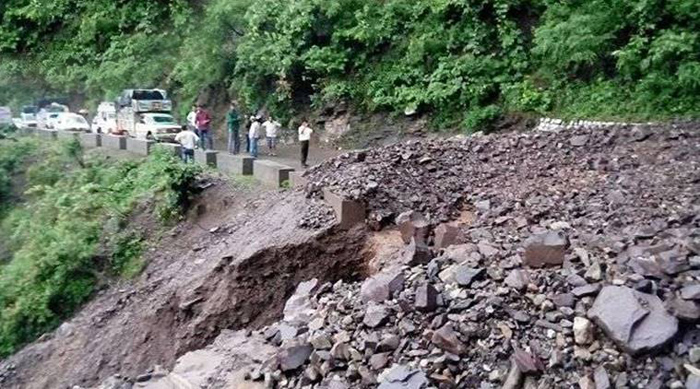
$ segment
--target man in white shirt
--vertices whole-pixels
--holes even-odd
[[[261,118],[258,116],[251,117],[251,122],[252,122],[250,127],[248,136],[250,141],[250,155],[254,158],[258,158],[258,142],[260,137],[261,123],[260,124]]]
[[[185,163],[192,162],[194,161],[194,150],[199,141],[199,138],[188,126],[184,125],[182,127],[182,131],[177,134],[175,138],[176,142],[180,143],[182,150],[182,158]]]
[[[265,130],[269,155],[274,156],[276,155],[276,146],[277,140],[276,142],[277,133],[282,124],[276,121],[269,115],[268,118],[262,125]]]
[[[301,159],[302,167],[306,168],[308,167],[307,162],[310,141],[313,130],[308,126],[308,122],[304,119],[301,126],[299,127],[298,131],[301,148]]]
[[[193,105],[190,112],[188,113],[187,118],[187,123],[190,129],[194,131],[196,130],[196,109],[197,109],[196,105]]]

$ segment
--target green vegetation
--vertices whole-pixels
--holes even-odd
[[[312,0],[168,0],[156,3],[145,0],[9,0],[0,5],[0,81],[0,102],[18,95],[11,91],[46,89],[85,96],[92,101],[113,97],[122,87],[159,85],[174,91],[177,98],[188,103],[201,93],[222,99],[235,95],[250,109],[264,106],[286,119],[310,104],[317,108],[344,99],[367,111],[416,112],[429,115],[437,128],[478,129],[506,113],[545,114],[597,118],[660,118],[697,116],[700,108],[700,9],[696,0],[661,1],[657,0],[599,0],[568,2],[545,0],[385,0],[352,0],[334,1]]]
[[[140,255],[144,247],[144,236],[129,229],[129,221],[153,209],[157,220],[166,221],[177,218],[193,193],[196,176],[199,170],[196,166],[178,163],[176,158],[165,152],[156,153],[144,161],[116,161],[96,155],[84,155],[77,141],[46,144],[35,138],[0,139],[0,170],[24,177],[26,190],[22,202],[8,205],[0,229],[11,256],[0,268],[0,355],[8,355],[18,347],[57,325],[88,299],[103,278],[112,276],[130,278],[138,274],[144,266]]]

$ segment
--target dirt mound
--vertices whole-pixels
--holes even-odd
[[[50,388],[94,384],[115,373],[135,377],[154,365],[170,367],[180,355],[208,344],[225,328],[254,328],[268,323],[280,315],[284,303],[298,282],[313,276],[326,280],[361,278],[365,272],[363,256],[359,254],[364,244],[365,234],[361,229],[337,233],[329,226],[316,229],[300,228],[301,211],[309,206],[309,200],[294,192],[267,192],[262,196],[254,190],[232,189],[218,181],[214,186],[203,193],[188,221],[167,232],[161,241],[147,251],[148,268],[137,282],[117,285],[101,293],[74,318],[2,363],[0,370],[1,387]]]

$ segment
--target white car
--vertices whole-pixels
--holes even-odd
[[[114,102],[103,102],[98,106],[97,113],[92,121],[92,131],[96,133],[111,133],[116,130],[117,122],[116,107]]]
[[[45,117],[45,122],[44,124],[45,128],[50,129],[54,129],[55,127],[56,122],[62,113],[48,113]]]
[[[60,113],[57,118],[53,122],[53,128],[60,131],[75,131],[90,132],[90,126],[86,119],[82,116],[78,114],[72,113]]]
[[[175,137],[182,127],[175,121],[172,115],[163,113],[145,113],[139,115],[139,121],[135,127],[135,134],[129,134],[136,138],[141,139],[154,140],[162,142],[174,142]]]
[[[21,114],[21,119],[22,123],[21,127],[26,128],[34,128],[38,127],[37,115],[37,111],[36,107],[32,106],[23,106]]]

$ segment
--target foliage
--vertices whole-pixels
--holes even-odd
[[[344,99],[368,111],[416,112],[431,116],[433,125],[468,130],[489,124],[498,115],[515,112],[606,117],[660,118],[697,115],[700,110],[700,17],[696,0],[598,0],[570,2],[547,0],[384,0],[347,0],[336,2],[317,0],[209,0],[205,3],[193,0],[127,0],[116,2],[105,0],[7,0],[0,9],[0,100],[12,100],[12,85],[27,86],[23,90],[53,89],[85,95],[92,100],[113,97],[120,89],[133,86],[159,86],[168,88],[180,99],[182,112],[199,94],[237,97],[247,110],[266,108],[284,120],[310,104],[317,109]]]
[[[2,232],[8,239],[8,245],[13,253],[11,260],[0,268],[0,355],[6,355],[43,332],[55,327],[89,297],[93,291],[102,269],[127,277],[136,276],[143,266],[139,255],[142,248],[141,238],[127,231],[105,229],[128,217],[136,205],[145,201],[156,204],[157,214],[166,220],[176,217],[192,193],[198,167],[181,164],[171,155],[163,152],[157,153],[144,162],[117,162],[97,156],[78,156],[74,145],[67,143],[62,145],[46,144],[33,149],[34,154],[42,156],[27,171],[26,203],[11,210],[3,223]],[[109,252],[108,263],[102,263],[98,253]]]

